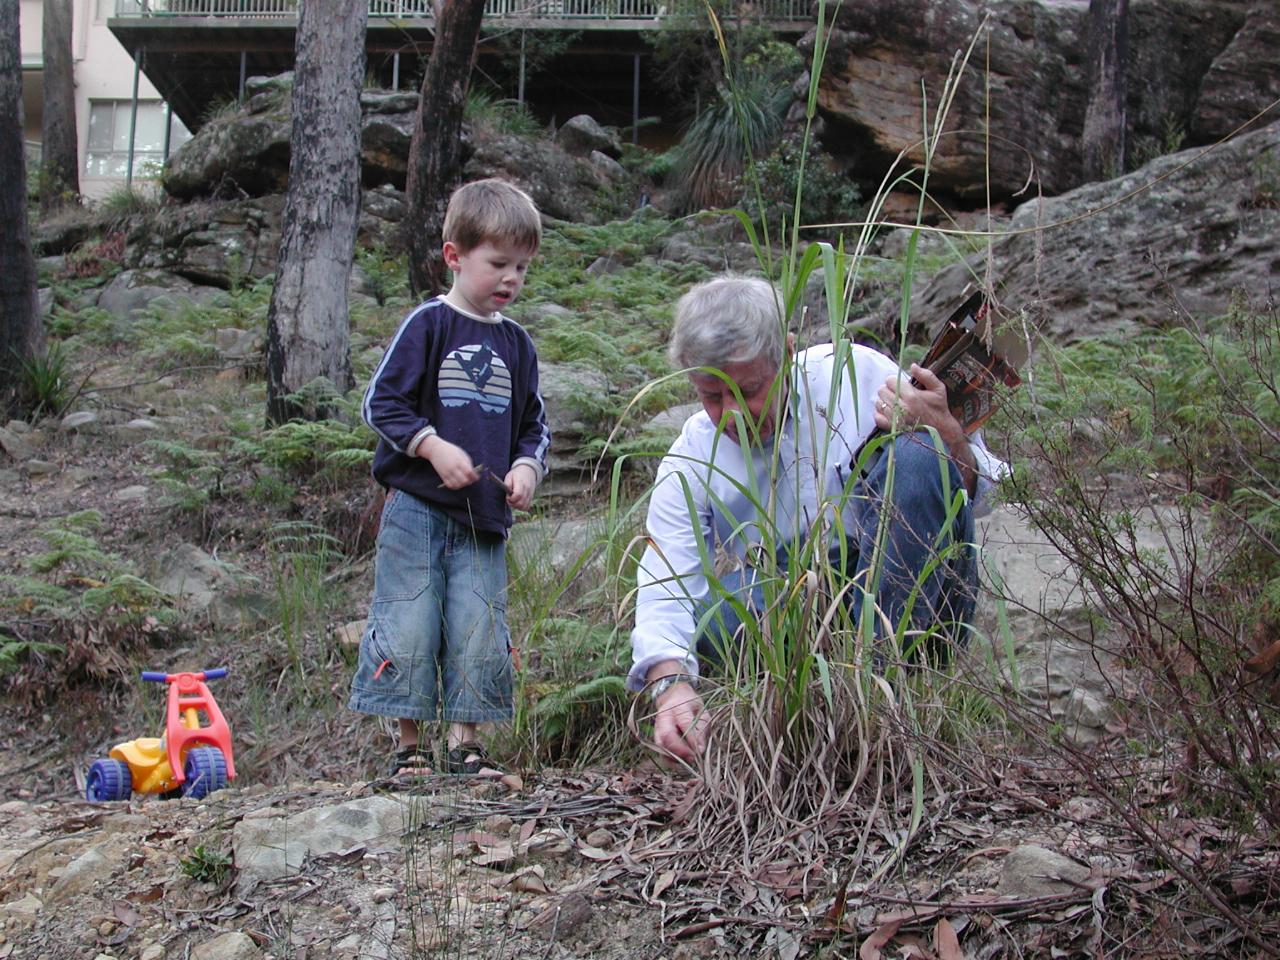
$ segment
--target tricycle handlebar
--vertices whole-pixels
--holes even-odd
[[[161,682],[168,682],[173,675],[164,672],[150,671],[143,671],[141,676],[144,681]],[[227,668],[211,668],[196,675],[203,680],[210,680],[224,678],[227,674]]]

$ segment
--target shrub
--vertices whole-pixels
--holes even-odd
[[[858,185],[837,168],[826,154],[811,142],[805,150],[801,135],[789,134],[782,139],[771,153],[754,163],[754,172],[769,221],[776,222],[784,212],[789,217],[793,211],[798,188],[801,184],[801,163],[803,158],[803,179],[799,220],[803,224],[848,222],[855,219],[862,201]],[[744,208],[753,209],[755,198],[749,194],[742,201]]]
[[[1008,415],[1026,455],[1010,494],[1086,578],[1096,613],[1121,632],[1124,649],[1105,651],[1129,666],[1137,680],[1124,718],[1138,738],[1182,744],[1180,785],[1187,804],[1228,817],[1241,826],[1263,822],[1280,832],[1280,797],[1266,785],[1280,768],[1280,688],[1264,675],[1280,607],[1280,327],[1280,315],[1274,303],[1236,306],[1219,320],[1107,343],[1092,341],[1054,354],[1052,369],[1018,399]],[[1168,544],[1168,560],[1142,547],[1144,529]],[[1126,770],[1138,760],[1121,755],[1110,762]],[[1130,478],[1128,485],[1096,480],[1116,475]],[[1090,468],[1080,470],[1082,437]],[[1139,797],[1132,797],[1132,809],[1144,809]]]

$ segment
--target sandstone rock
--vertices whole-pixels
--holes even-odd
[[[1120,335],[1136,327],[1181,324],[1184,309],[1199,318],[1223,314],[1236,293],[1264,302],[1269,293],[1269,278],[1280,272],[1280,207],[1265,201],[1267,170],[1280,169],[1280,126],[1279,122],[1230,141],[1207,153],[1198,148],[1159,158],[1117,180],[1083,186],[1059,197],[1030,201],[1015,210],[1008,238],[994,242],[990,255],[1002,302],[1010,309],[1027,308],[1042,334],[1059,342]],[[945,268],[913,298],[912,317],[932,321],[949,313],[972,276],[986,269],[986,253]],[[894,318],[882,316],[885,330]]]
[[[96,305],[120,320],[126,320],[149,308],[173,310],[182,302],[208,302],[216,291],[198,286],[185,278],[163,270],[125,270],[112,279],[99,295]]]
[[[559,942],[570,937],[592,917],[591,902],[581,893],[576,891],[559,898],[548,906],[529,923],[529,930],[543,939]]]
[[[51,463],[47,461],[36,459],[31,459],[23,462],[22,467],[29,477],[46,476],[58,472],[59,468],[56,464]]]
[[[630,212],[630,200],[619,189],[603,193],[601,189],[609,180],[586,159],[571,156],[551,141],[501,135],[476,142],[475,151],[464,167],[465,179],[474,179],[487,176],[499,176],[511,181],[527,191],[544,215],[577,222],[601,222]]]
[[[261,279],[275,272],[285,196],[277,196],[226,202],[209,201],[164,207],[153,220],[150,234],[135,240],[126,253],[127,266],[134,268],[159,269],[225,290],[249,280]]]
[[[113,425],[108,428],[108,432],[119,440],[126,442],[139,442],[158,435],[162,428],[160,424],[147,418],[136,418],[124,424]]]
[[[598,548],[603,537],[603,523],[598,519],[580,518],[576,519],[542,519],[518,523],[512,528],[509,546],[515,563],[528,569],[553,572],[559,576],[568,573],[587,550],[593,551],[594,557],[589,567],[598,569],[603,560],[603,550]]]
[[[189,199],[229,191],[255,196],[284,190],[287,184],[291,127],[287,98],[283,98],[272,112],[254,114],[244,113],[206,123],[200,131],[171,155],[166,165],[164,183],[166,191],[177,199]]]
[[[0,450],[10,458],[18,461],[29,459],[34,453],[34,445],[9,427],[2,427],[0,431]]]
[[[1091,869],[1056,852],[1033,844],[1026,844],[1015,848],[1004,858],[997,892],[1002,895],[1020,898],[1046,896],[1074,892],[1080,888],[1076,886],[1090,877]]]
[[[189,612],[206,615],[215,623],[225,626],[235,626],[247,617],[253,616],[257,600],[253,594],[243,590],[232,573],[234,568],[215,559],[193,544],[183,544],[158,559],[154,584],[162,592],[177,599],[178,603]]]
[[[59,423],[59,429],[64,432],[78,432],[85,433],[92,432],[99,427],[99,415],[92,411],[77,411],[63,417]]]
[[[627,172],[623,166],[609,155],[598,150],[593,150],[587,157],[594,168],[604,174],[608,180],[624,180],[627,176]]]
[[[618,273],[625,269],[624,264],[612,257],[606,256],[597,258],[586,267],[585,272],[588,276],[600,276]]]
[[[0,915],[6,915],[10,917],[23,917],[28,918],[36,916],[43,910],[43,904],[40,899],[28,892],[15,899],[0,903]]]
[[[929,93],[929,111],[935,110],[955,54],[967,49],[985,15],[991,14],[990,33],[979,40],[981,57],[970,63],[948,116],[947,129],[957,132],[941,139],[930,167],[930,186],[975,196],[985,192],[988,151],[992,193],[999,198],[1013,196],[1032,176],[1044,192],[1052,195],[1082,183],[1080,140],[1088,94],[1086,83],[1087,4],[1039,0],[990,4],[973,0],[868,0],[839,8],[819,89],[819,102],[828,122],[827,141],[869,138],[887,162],[903,150],[914,164],[922,161],[922,85]],[[1206,138],[1223,135],[1228,112],[1218,108],[1213,78],[1221,74],[1225,88],[1247,63],[1251,78],[1230,88],[1239,98],[1230,114],[1257,112],[1277,95],[1270,90],[1280,45],[1268,42],[1271,14],[1265,0],[1232,0],[1211,4],[1171,0],[1153,0],[1130,6],[1129,113],[1132,140],[1164,138],[1171,122],[1185,130],[1193,125]],[[980,132],[989,124],[1002,140],[990,149]],[[1208,87],[1207,102],[1195,113],[1203,79]],[[990,60],[991,77],[982,77],[982,62]]]
[[[97,884],[108,879],[120,865],[119,858],[113,854],[109,856],[102,847],[95,846],[87,850],[69,864],[53,885],[46,899],[46,903],[53,904],[67,901],[84,895]]]
[[[591,116],[583,114],[572,117],[563,124],[556,133],[556,140],[563,150],[575,156],[586,157],[596,151],[613,158],[621,156],[621,144],[616,133],[605,129]]]
[[[246,934],[239,932],[232,932],[219,935],[208,941],[195,947],[191,952],[191,960],[260,960],[263,955],[252,939]]]
[[[263,356],[266,344],[265,332],[260,329],[219,328],[214,334],[214,345],[224,359],[233,361],[256,360]]]
[[[401,833],[408,829],[413,815],[404,802],[397,798],[381,795],[351,801],[340,805],[310,809],[285,818],[243,820],[233,829],[233,845],[238,881],[243,888],[262,880],[276,879],[296,873],[308,858],[328,853],[341,853],[362,845],[372,849],[394,849],[399,846]]]
[[[1202,80],[1191,126],[1192,133],[1198,141],[1209,142],[1231,133],[1238,126],[1251,118],[1262,106],[1280,97],[1280,8],[1271,0],[1256,0],[1250,7],[1240,28],[1227,46],[1213,62]]]
[[[346,646],[359,646],[368,621],[362,619],[350,622],[335,628],[334,635],[336,641],[340,644]]]

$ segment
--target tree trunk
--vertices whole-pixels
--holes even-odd
[[[42,345],[42,328],[37,303],[35,266],[30,245],[26,205],[26,171],[22,98],[21,46],[19,27],[19,3],[2,2],[0,6],[0,411],[16,412],[18,376],[22,363],[34,357]]]
[[[462,159],[461,129],[470,74],[484,10],[484,0],[448,0],[438,5],[436,32],[421,91],[420,102],[411,143],[407,183],[408,215],[405,222],[411,288],[418,297],[434,295],[445,289],[447,277],[441,249],[444,215],[450,195],[461,179]]]
[[[340,396],[353,386],[349,354],[348,286],[353,258],[361,198],[360,187],[361,90],[365,67],[364,39],[368,12],[368,0],[307,0],[299,5],[292,112],[290,171],[276,281],[268,312],[267,411],[269,422],[281,423],[293,418],[314,419],[334,415],[334,394]],[[310,386],[306,396],[297,395]]]
[[[79,194],[77,133],[72,48],[73,17],[71,0],[43,0],[43,72],[44,94],[42,122],[42,172],[40,188],[40,207],[46,212],[68,203],[75,202]]]
[[[1111,179],[1123,173],[1125,158],[1126,107],[1127,82],[1126,77],[1128,0],[1090,0],[1088,15],[1087,46],[1089,58],[1089,98],[1085,115],[1082,142],[1082,163],[1085,180]]]

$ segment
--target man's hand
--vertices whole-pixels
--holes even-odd
[[[508,491],[507,502],[513,509],[522,510],[527,510],[531,504],[537,482],[537,474],[533,467],[526,463],[520,463],[512,467],[505,477],[504,485]]]
[[[673,685],[659,696],[654,704],[654,742],[659,751],[689,763],[694,763],[706,747],[706,717],[703,701],[690,684],[681,682]],[[647,679],[649,683],[682,671],[685,667],[677,661],[664,661],[650,669]]]
[[[425,437],[418,445],[416,455],[428,460],[441,478],[443,487],[453,490],[461,489],[479,480],[481,475],[475,468],[469,455],[464,449],[443,439],[437,435]]]
[[[945,384],[929,369],[918,364],[912,364],[909,373],[916,383],[905,377],[890,376],[878,391],[875,407],[875,422],[880,429],[906,431],[932,427],[937,431],[959,471],[962,479],[970,494],[974,493],[976,486],[976,462],[961,424],[950,411]]]

